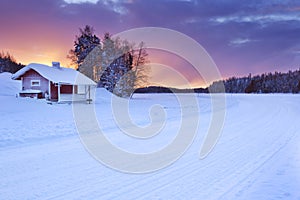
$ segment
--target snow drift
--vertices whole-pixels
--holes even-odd
[[[11,96],[15,96],[21,89],[21,81],[12,80],[12,74],[7,72],[3,72],[5,73],[0,73],[0,95]]]

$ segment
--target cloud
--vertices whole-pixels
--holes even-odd
[[[125,4],[133,3],[133,0],[101,0],[103,1],[97,0],[64,0],[65,3],[70,4],[88,4],[86,3],[93,4],[101,4],[105,6],[106,6],[106,8],[113,11],[118,14],[123,15],[127,14],[128,12],[128,11],[125,6],[122,5]],[[66,7],[66,5],[62,5],[62,7]]]
[[[124,6],[122,5],[125,3],[132,3],[132,1],[128,1],[114,0],[105,0],[101,2],[105,5],[105,6],[111,10],[112,10],[116,13],[122,15],[126,15],[128,12],[127,8]]]
[[[270,23],[289,21],[300,21],[300,15],[298,14],[271,14],[269,15],[258,15],[238,16],[232,16],[220,17],[212,18],[210,21],[222,24],[225,23],[235,22],[239,23],[243,23],[247,22],[252,23],[250,22],[263,24]]]
[[[231,46],[239,46],[243,45],[247,43],[253,42],[255,40],[251,40],[248,38],[237,38],[230,41],[230,43]]]
[[[75,4],[90,3],[97,4],[99,0],[64,0],[65,3],[70,4]]]

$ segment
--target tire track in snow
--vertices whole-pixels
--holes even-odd
[[[266,165],[270,163],[268,162],[273,159],[278,154],[295,138],[297,131],[297,126],[292,124],[291,127],[287,128],[285,126],[288,125],[290,121],[284,122],[281,121],[281,117],[274,118],[274,116],[290,116],[291,110],[292,105],[287,105],[283,98],[283,101],[277,103],[270,104],[266,107],[276,108],[277,112],[273,113],[277,115],[271,115],[268,113],[268,118],[263,119],[271,120],[275,119],[277,121],[273,121],[263,128],[266,131],[268,131],[270,136],[273,136],[271,145],[262,152],[257,158],[251,167],[251,163],[248,164],[248,168],[243,169],[244,170],[246,169],[246,176],[234,184],[225,192],[223,194],[219,199],[231,199],[226,196],[234,192],[237,188],[241,188],[241,185],[245,185],[236,193],[240,193],[252,184],[251,181],[249,183],[249,179],[258,179],[252,176],[255,174]],[[279,134],[275,139],[272,129],[273,131],[275,127],[276,129],[278,124],[282,124],[286,125],[281,127],[280,126],[280,131],[276,130]],[[294,116],[297,118],[298,116]],[[296,114],[299,115],[299,113]]]

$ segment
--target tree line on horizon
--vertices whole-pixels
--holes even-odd
[[[279,72],[269,73],[265,73],[258,75],[252,77],[250,73],[248,76],[238,78],[236,77],[232,77],[228,79],[224,80],[216,81],[214,82],[207,88],[210,93],[216,93],[220,92],[219,84],[224,84],[226,93],[300,93],[300,69],[293,71],[289,70],[289,71],[285,73]]]
[[[162,86],[151,86],[137,89],[135,92],[138,93],[194,93],[218,93],[223,92],[223,85],[224,85],[226,93],[300,93],[300,70],[291,71],[291,70],[285,73],[280,72],[268,73],[264,73],[260,75],[253,76],[250,74],[244,77],[232,77],[225,80],[214,81],[211,85],[205,88],[181,89],[164,87]]]
[[[240,77],[233,77],[223,80],[216,81],[212,83],[212,84],[205,88],[182,89],[174,88],[170,88],[162,86],[150,86],[142,88],[137,89],[134,93],[222,93],[225,86],[225,93],[300,93],[300,68],[299,70],[291,71],[291,70],[285,73],[279,72],[269,73],[265,73],[258,75],[252,76],[250,73],[248,76]]]

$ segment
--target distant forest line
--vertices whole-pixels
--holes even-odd
[[[225,80],[214,81],[211,85],[205,88],[182,89],[157,86],[151,86],[143,88],[139,88],[135,90],[135,93],[200,93],[215,93],[222,92],[219,86],[223,83],[225,87],[225,92],[228,93],[300,93],[300,67],[298,70],[292,71],[291,70],[285,73],[280,72],[268,73],[253,76],[250,74],[244,77],[232,77]],[[15,73],[26,65],[20,64],[22,63],[17,63],[14,57],[8,53],[3,53],[3,51],[0,55],[0,73],[5,72]]]
[[[253,76],[250,74],[244,77],[234,77],[224,80],[215,81],[209,86],[205,88],[184,89],[170,88],[158,86],[153,86],[142,88],[136,89],[135,93],[190,93],[194,92],[197,93],[218,93],[224,91],[220,87],[220,85],[224,84],[226,94],[227,93],[300,93],[300,69],[293,71],[289,71],[285,73],[280,72],[268,73]]]

